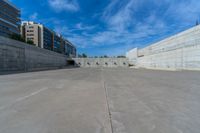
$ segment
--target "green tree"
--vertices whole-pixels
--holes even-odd
[[[27,43],[31,45],[34,45],[34,42],[31,40],[27,40]]]
[[[9,37],[12,39],[17,40],[23,42],[25,42],[25,40],[21,35],[17,34],[13,34]]]
[[[78,58],[82,58],[82,55],[80,54],[78,54]]]
[[[102,56],[105,58],[108,58],[108,56],[106,55]]]
[[[125,56],[119,55],[121,56],[117,56],[117,58],[127,58]]]
[[[87,58],[87,56],[84,52],[82,55],[82,58]]]

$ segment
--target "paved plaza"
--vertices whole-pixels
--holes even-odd
[[[161,71],[121,68],[110,69],[96,68],[77,68],[73,69],[67,69],[27,73],[6,75],[0,75],[0,133],[200,133],[200,72],[184,71]]]

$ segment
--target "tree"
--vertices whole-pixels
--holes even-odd
[[[78,58],[82,58],[82,55],[78,54]]]
[[[12,39],[17,40],[23,42],[25,42],[25,40],[21,35],[17,34],[13,34],[9,37]]]
[[[87,56],[84,52],[82,55],[82,58],[87,58]]]
[[[31,40],[27,40],[27,43],[31,45],[34,45],[34,42]]]
[[[29,40],[25,41],[25,40],[21,35],[17,34],[13,34],[9,37],[12,39],[19,41],[24,42],[31,45],[35,45],[33,41],[31,40]]]
[[[108,56],[106,55],[104,55],[104,58],[108,58]]]
[[[121,55],[119,56],[116,57],[118,58],[127,58],[125,56]]]

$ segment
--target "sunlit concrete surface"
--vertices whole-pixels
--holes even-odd
[[[141,68],[160,69],[171,70],[169,69],[182,70],[200,70],[200,25],[198,25],[187,30],[179,33],[175,35],[158,42],[141,49],[137,49],[137,48],[130,50],[126,55],[129,60],[130,64]]]
[[[4,75],[0,76],[0,133],[199,133],[200,129],[200,73],[188,71],[173,72],[148,70],[122,69],[118,68],[112,69],[106,69],[79,68],[75,69],[69,69],[50,71],[28,73],[9,75]]]

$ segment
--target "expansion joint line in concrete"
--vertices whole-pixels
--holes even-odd
[[[111,129],[111,133],[114,133],[112,120],[112,116],[110,108],[109,100],[108,95],[108,90],[106,86],[106,82],[104,81],[103,74],[103,69],[101,69],[102,73],[101,71],[102,77],[102,79],[103,87],[105,91],[105,95],[107,108],[108,110],[109,118]]]
[[[112,133],[114,133],[113,130],[112,118],[112,114],[111,114],[109,102],[108,97],[108,93],[106,85],[106,82],[104,82],[104,87],[106,95],[107,109],[108,107],[109,118],[111,126],[111,129]]]

